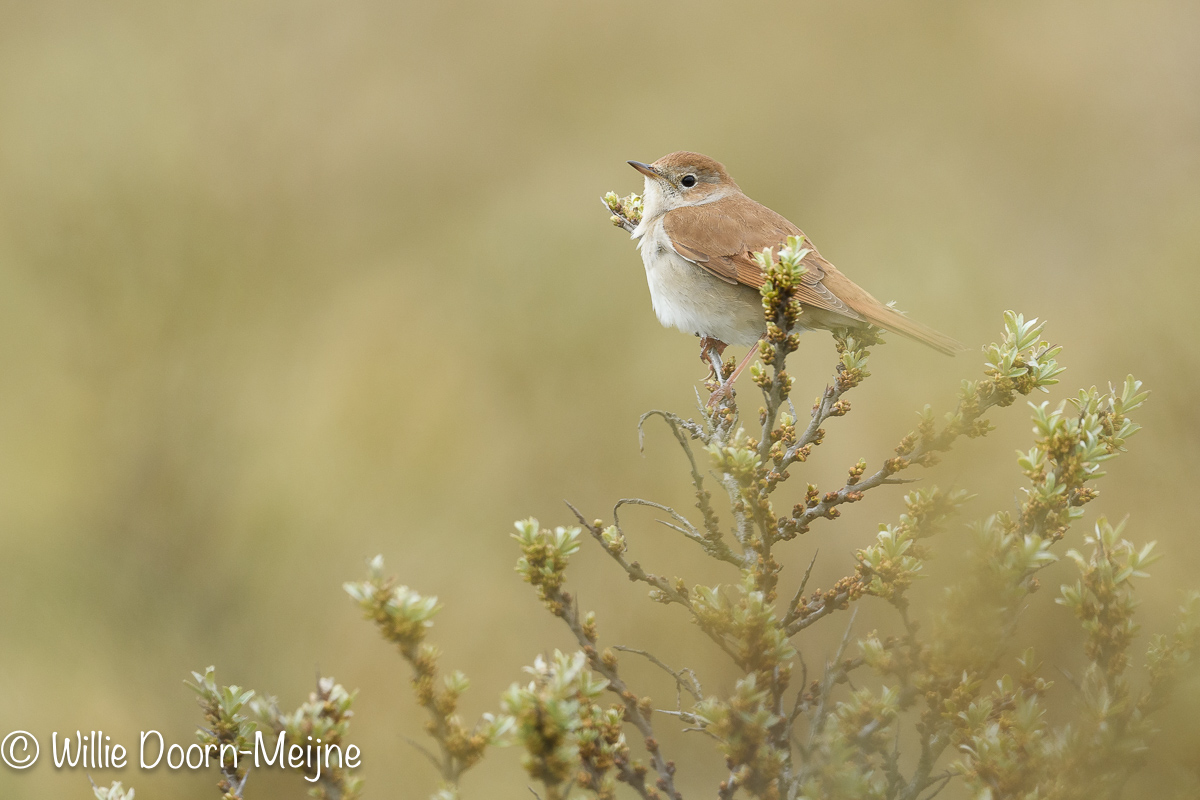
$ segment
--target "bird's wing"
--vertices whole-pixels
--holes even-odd
[[[787,237],[804,235],[799,229],[784,217],[738,193],[709,204],[674,209],[664,216],[664,229],[677,253],[728,283],[738,283],[757,289],[764,283],[765,277],[753,255],[769,247],[776,253],[786,242]],[[840,298],[842,292],[826,285],[826,281],[848,284],[847,290],[870,296],[838,272],[813,249],[802,262],[809,269],[802,279],[799,298],[803,303],[861,321],[865,318]]]

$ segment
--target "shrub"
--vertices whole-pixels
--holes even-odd
[[[979,800],[1115,797],[1145,761],[1153,731],[1150,719],[1194,668],[1200,640],[1200,593],[1188,596],[1174,630],[1154,637],[1145,656],[1146,679],[1138,684],[1129,675],[1136,603],[1134,583],[1157,557],[1152,543],[1137,547],[1125,537],[1124,525],[1097,519],[1079,547],[1064,551],[1079,573],[1055,598],[1078,618],[1087,669],[1065,681],[1075,692],[1074,712],[1067,724],[1050,724],[1045,708],[1054,687],[1032,649],[1021,647],[1017,622],[1023,607],[1040,602],[1038,573],[1060,558],[1061,542],[1084,516],[1106,462],[1120,455],[1139,427],[1131,418],[1148,396],[1133,376],[1107,391],[1090,388],[1056,405],[1031,403],[1034,439],[1016,461],[1023,478],[1015,505],[975,522],[967,565],[933,603],[915,604],[909,590],[935,554],[938,535],[952,524],[969,495],[932,486],[909,491],[898,519],[880,524],[875,541],[856,552],[851,569],[828,589],[808,589],[813,557],[794,596],[777,593],[784,557],[803,565],[808,554],[783,546],[838,519],[841,505],[861,502],[878,486],[902,483],[915,467],[929,467],[961,440],[983,437],[993,429],[986,415],[1058,383],[1060,349],[1043,340],[1043,324],[1008,311],[1000,340],[986,347],[981,378],[961,384],[956,408],[940,417],[929,408],[883,463],[851,465],[841,486],[823,491],[810,482],[791,492],[792,478],[826,438],[826,423],[851,411],[847,395],[868,377],[869,350],[882,342],[877,330],[833,332],[839,357],[831,380],[804,420],[794,406],[786,361],[799,344],[795,325],[803,312],[794,291],[804,272],[805,240],[794,237],[775,255],[760,255],[768,278],[761,291],[768,332],[751,375],[763,398],[756,420],[745,421],[732,393],[700,407],[698,420],[655,409],[640,419],[665,423],[685,455],[697,513],[694,519],[658,502],[620,500],[610,521],[588,518],[573,508],[575,525],[548,527],[531,518],[515,523],[519,574],[576,640],[577,651],[539,657],[500,699],[500,711],[467,725],[457,712],[468,679],[458,671],[439,677],[438,649],[427,640],[439,603],[387,577],[381,557],[371,561],[366,579],[344,588],[410,666],[414,691],[436,750],[421,747],[441,776],[440,800],[458,797],[459,778],[498,743],[517,743],[539,798],[614,797],[621,783],[643,798],[683,798],[676,765],[659,743],[656,726],[679,725],[711,736],[728,774],[713,790],[719,798],[910,800],[931,797],[954,780]],[[677,608],[734,664],[740,677],[727,694],[706,692],[695,669],[670,667],[675,658],[602,642],[597,613],[583,608],[567,587],[567,569],[588,538],[616,567],[613,579],[642,583],[652,601]],[[344,740],[352,697],[327,678],[307,704],[289,715],[235,687],[217,687],[210,671],[195,678],[207,722],[202,742],[243,742],[257,725]],[[707,586],[650,572],[630,555],[630,536],[617,515],[630,504],[658,509],[681,539],[731,570],[728,582]],[[670,675],[678,690],[677,708],[663,713],[627,680],[621,662],[629,657],[645,658]],[[810,674],[804,655],[808,630],[834,616],[849,618],[838,649],[819,672]],[[853,636],[854,613],[862,602],[882,602],[895,611],[896,634]],[[347,771],[336,771],[311,791],[318,798],[354,798],[361,783]],[[637,197],[605,200],[623,228],[637,220]],[[225,768],[218,784],[225,797],[241,798],[246,774]],[[729,362],[705,385],[711,394],[734,367]],[[124,796],[116,785],[96,792],[101,799]]]

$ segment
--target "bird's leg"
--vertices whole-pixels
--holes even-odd
[[[759,344],[765,336],[765,332],[761,338],[751,348],[732,373],[712,394],[708,403],[710,407],[714,406],[720,398],[731,394],[732,386],[738,377],[744,370],[759,351]]]
[[[702,336],[700,358],[703,363],[710,368],[709,380],[720,380],[722,369],[721,357],[727,346],[724,342],[708,336]]]

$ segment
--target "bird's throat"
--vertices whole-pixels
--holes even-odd
[[[644,180],[642,220],[631,234],[632,238],[641,239],[667,210],[663,189],[660,182],[647,176]]]

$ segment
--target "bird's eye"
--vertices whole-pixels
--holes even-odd
[[[696,184],[697,180],[695,176],[690,174],[684,176],[681,180],[681,184],[686,188],[691,188]]]

